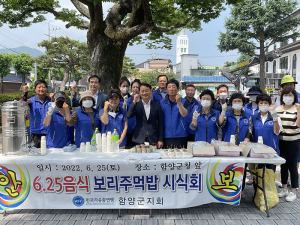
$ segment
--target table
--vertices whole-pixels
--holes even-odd
[[[5,210],[12,208],[29,209],[37,209],[50,208],[54,209],[97,208],[111,208],[118,209],[139,208],[150,209],[173,208],[185,208],[213,202],[220,202],[235,205],[239,205],[245,163],[280,164],[285,162],[284,158],[278,157],[271,159],[236,157],[196,157],[188,159],[166,159],[135,161],[126,161],[123,153],[101,153],[97,152],[83,153],[78,150],[68,153],[63,152],[62,149],[52,149],[50,153],[44,156],[28,156],[0,157],[0,163],[2,175],[0,182],[6,182],[9,189],[4,190],[0,189],[0,195],[5,198],[0,199],[0,209]]]

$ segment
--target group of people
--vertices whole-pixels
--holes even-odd
[[[299,132],[300,122],[300,111],[298,94],[295,90],[295,81],[289,76],[284,77],[281,83],[282,89],[277,108],[271,112],[270,107],[272,102],[270,96],[264,93],[257,87],[252,87],[247,94],[250,99],[250,103],[246,104],[246,99],[242,93],[234,93],[228,98],[229,93],[227,85],[223,84],[218,87],[216,97],[211,90],[207,89],[201,92],[199,101],[194,98],[196,89],[194,85],[190,84],[185,87],[186,97],[182,98],[179,93],[179,82],[174,79],[170,79],[165,75],[159,75],[157,79],[158,89],[146,83],[142,83],[136,78],[131,84],[126,77],[120,78],[119,89],[113,89],[106,95],[99,91],[101,80],[97,75],[89,76],[89,90],[76,97],[77,86],[72,86],[71,107],[80,107],[72,112],[66,102],[66,94],[60,91],[55,93],[52,98],[46,96],[47,90],[46,82],[39,80],[35,82],[35,88],[36,96],[29,99],[25,88],[20,100],[27,101],[30,107],[30,138],[36,147],[40,146],[41,136],[46,135],[48,148],[61,148],[70,143],[75,143],[78,148],[81,142],[90,142],[94,132],[97,128],[101,133],[112,132],[116,129],[119,134],[119,148],[126,148],[146,142],[154,144],[159,148],[186,147],[188,141],[204,141],[209,143],[213,140],[220,140],[228,142],[233,134],[235,138],[235,144],[238,145],[242,142],[257,142],[259,136],[263,136],[263,143],[275,149],[279,155],[286,159],[286,163],[281,166],[282,184],[283,188],[279,195],[289,201],[296,200],[296,190],[298,183],[297,161],[300,149],[300,136]],[[288,171],[291,175],[291,192],[287,192],[287,185]],[[269,168],[275,170],[275,166],[270,164]],[[129,94],[130,87],[133,94]]]

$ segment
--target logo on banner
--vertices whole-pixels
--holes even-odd
[[[82,206],[84,203],[84,198],[80,196],[75,196],[72,201],[73,201],[73,204],[78,207]]]
[[[30,176],[28,170],[24,164],[24,166],[27,172],[27,178],[22,170],[17,164],[13,162],[14,164],[18,169],[19,170],[13,170],[0,165],[0,209],[2,210],[6,210],[11,208],[15,208],[22,204],[27,198],[29,194],[30,190]]]
[[[239,162],[228,165],[224,170],[217,167],[221,159],[213,166],[211,173],[209,173],[209,169],[207,169],[207,177],[206,175],[207,182],[207,186],[208,190],[213,197],[219,201],[222,202],[234,205],[238,205],[240,200],[240,192],[241,192],[244,169],[244,166],[238,166]]]

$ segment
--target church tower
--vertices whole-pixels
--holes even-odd
[[[188,48],[189,42],[188,37],[185,33],[185,29],[182,29],[179,36],[177,37],[176,46],[176,64],[181,62],[181,55],[184,54],[188,54]]]

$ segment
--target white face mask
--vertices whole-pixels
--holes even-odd
[[[249,97],[252,102],[255,102],[258,95],[250,95]]]
[[[93,101],[91,100],[86,100],[82,102],[82,106],[86,108],[89,108],[93,106]]]
[[[286,97],[283,97],[283,102],[287,105],[291,105],[294,101],[294,97],[288,97],[290,96]]]
[[[232,104],[232,108],[237,111],[239,111],[243,108],[243,104],[241,103],[239,104]]]
[[[211,104],[211,101],[207,100],[202,100],[201,102],[201,106],[204,108],[208,108]]]
[[[129,90],[129,88],[125,87],[124,88],[120,88],[120,90],[123,94],[127,94]]]
[[[269,110],[269,106],[265,105],[263,106],[259,106],[259,110],[264,113],[268,111]]]
[[[221,94],[220,92],[219,98],[222,99],[226,99],[228,97],[227,93],[222,92]]]

